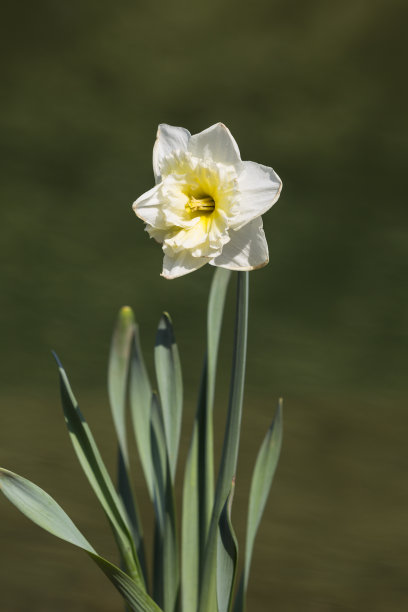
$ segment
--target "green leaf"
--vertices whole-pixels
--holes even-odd
[[[207,354],[205,358],[196,414],[190,447],[185,469],[183,489],[182,536],[182,610],[196,610],[198,601],[200,568],[202,564],[212,510],[214,491],[213,410],[217,360],[222,320],[227,289],[231,274],[229,270],[217,268],[214,273],[209,298],[207,320]]]
[[[255,538],[266,504],[276,470],[280,454],[282,442],[283,423],[282,422],[282,400],[280,400],[272,423],[265,437],[258,454],[252,478],[249,500],[248,521],[247,525],[246,546],[245,573],[245,587],[248,582],[249,572]]]
[[[71,441],[84,472],[106,514],[112,529],[127,570],[130,576],[135,579],[139,579],[143,582],[143,578],[138,557],[136,551],[126,513],[105,466],[89,427],[77,404],[64,369],[55,355],[59,368],[62,405]]]
[[[152,393],[151,422],[151,427],[150,434],[151,440],[152,462],[154,473],[154,478],[153,482],[155,507],[159,523],[160,532],[164,533],[165,515],[165,499],[167,463],[166,443],[161,409],[157,393]]]
[[[254,543],[256,535],[267,501],[277,466],[281,449],[283,428],[282,423],[282,401],[280,398],[274,418],[262,443],[256,461],[251,483],[247,524],[245,562],[235,603],[234,612],[243,612],[245,608],[245,600],[248,583]]]
[[[98,555],[91,545],[84,537],[72,521],[55,500],[39,487],[21,476],[4,469],[0,469],[0,489],[9,500],[13,504],[32,521],[53,535],[72,544],[85,551],[98,565],[120,593],[132,610],[136,612],[161,612],[160,609],[146,593],[140,581],[134,581],[117,567],[102,557]]]
[[[219,518],[224,502],[228,495],[231,482],[236,472],[241,423],[245,373],[248,317],[248,272],[238,272],[236,315],[232,372],[228,412],[222,453],[215,494],[213,510],[206,548],[200,593],[199,612],[213,612],[216,605],[215,587],[217,527]]]
[[[119,496],[124,506],[131,533],[136,549],[137,558],[139,561],[145,584],[147,584],[147,567],[142,526],[138,508],[131,485],[129,471],[125,464],[121,450],[118,447],[118,488]]]
[[[218,612],[227,612],[230,610],[235,579],[238,557],[238,546],[236,537],[231,522],[231,510],[235,484],[234,480],[231,489],[220,516],[218,527],[217,550],[217,594]]]
[[[155,363],[158,386],[162,409],[164,428],[169,459],[172,481],[174,482],[177,461],[181,424],[183,395],[182,376],[178,350],[175,340],[172,323],[168,314],[164,313],[161,318],[159,324],[156,337],[155,354]]]
[[[120,447],[126,467],[129,466],[129,455],[126,431],[126,405],[129,365],[130,361],[130,355],[134,330],[134,317],[131,308],[127,307],[123,307],[119,312],[112,339],[108,368],[108,391],[112,415]]]
[[[163,612],[161,608],[153,601],[142,587],[117,567],[98,555],[91,555],[95,561],[121,594],[129,606],[136,612]]]
[[[123,307],[119,312],[112,339],[108,369],[108,390],[112,415],[119,445],[118,454],[118,486],[119,494],[125,508],[143,573],[146,581],[146,567],[142,527],[138,508],[134,497],[130,480],[130,472],[126,425],[126,416],[128,383],[131,351],[132,349],[135,326],[133,313],[130,307]]]
[[[165,612],[175,612],[178,604],[180,576],[179,571],[179,557],[176,518],[173,485],[170,470],[169,460],[166,448],[163,418],[159,401],[155,393],[152,400],[151,421],[151,437],[152,459],[154,467],[154,493],[156,516],[155,537],[154,574],[154,590],[155,598],[162,606]]]
[[[153,471],[151,450],[150,421],[150,417],[152,390],[144,361],[140,341],[138,324],[135,324],[131,356],[130,375],[130,407],[135,438],[150,497],[153,502]]]
[[[0,468],[0,489],[7,498],[24,514],[32,521],[47,531],[56,536],[89,552],[96,553],[91,545],[84,537],[72,521],[59,505],[49,495],[36,485],[32,483],[28,480],[4,468]]]

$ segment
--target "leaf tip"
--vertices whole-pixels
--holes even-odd
[[[54,350],[51,350],[51,353],[57,364],[58,368],[63,369],[62,363],[61,362],[57,354]]]
[[[131,307],[126,305],[122,307],[121,307],[119,311],[119,316],[118,314],[119,319],[125,323],[129,323],[133,322],[134,318],[134,316],[133,311]]]
[[[161,345],[163,346],[167,346],[175,344],[175,338],[174,334],[172,321],[170,316],[165,310],[160,319],[158,326],[156,338],[156,347]]]
[[[159,324],[159,329],[161,325],[162,327],[162,329],[167,328],[172,326],[172,320],[170,315],[167,311],[163,311]]]

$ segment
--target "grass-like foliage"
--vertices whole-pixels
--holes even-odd
[[[275,416],[258,453],[252,479],[249,501],[245,554],[242,575],[235,589],[238,558],[238,545],[232,524],[231,513],[239,446],[245,372],[248,311],[248,272],[238,272],[235,334],[229,404],[219,472],[214,475],[213,410],[218,351],[226,295],[231,273],[219,267],[215,272],[208,302],[207,346],[192,436],[184,473],[181,529],[179,534],[174,492],[174,484],[178,455],[183,403],[182,371],[171,319],[165,312],[158,325],[155,347],[157,391],[152,388],[142,355],[137,325],[130,307],[121,308],[113,335],[108,370],[108,386],[111,409],[118,442],[118,479],[115,487],[105,466],[89,426],[79,408],[64,369],[57,357],[64,417],[72,444],[80,464],[106,515],[118,547],[121,569],[98,554],[55,500],[33,483],[5,469],[0,469],[0,490],[26,516],[45,530],[85,551],[97,564],[121,594],[128,609],[138,612],[243,612],[255,538],[265,507],[279,457],[282,435],[282,407],[280,401]],[[127,409],[130,409],[133,431],[149,495],[154,509],[154,543],[152,575],[150,580],[146,560],[143,530],[130,474],[131,459],[128,446]]]

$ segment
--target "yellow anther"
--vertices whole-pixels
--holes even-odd
[[[212,197],[208,196],[205,196],[201,198],[196,198],[193,196],[191,196],[186,206],[191,212],[212,212],[215,207],[215,203]]]

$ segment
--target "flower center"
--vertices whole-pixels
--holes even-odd
[[[215,207],[215,203],[214,199],[210,196],[206,196],[195,198],[194,196],[190,196],[188,203],[186,204],[186,208],[192,213],[200,212],[211,213]]]

